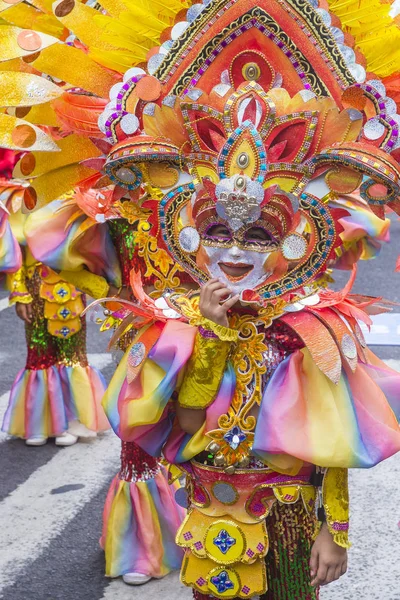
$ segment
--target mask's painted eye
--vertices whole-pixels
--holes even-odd
[[[244,237],[245,241],[265,245],[277,244],[277,241],[273,235],[268,231],[262,227],[256,226],[250,228],[245,232]]]
[[[214,239],[223,241],[227,241],[232,239],[232,235],[229,229],[223,224],[212,224],[206,229],[205,233],[205,237],[213,238]]]

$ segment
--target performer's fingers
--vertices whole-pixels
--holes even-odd
[[[320,586],[325,585],[326,580],[328,571],[328,569],[327,565],[323,563],[319,563],[319,565],[317,575],[315,579],[315,587],[319,587]]]
[[[218,279],[211,279],[201,288],[200,295],[200,302],[203,303],[209,303],[211,298],[212,288],[212,286],[220,282],[219,281]]]
[[[32,322],[32,307],[30,303],[26,305],[27,307],[27,314],[26,312],[27,318],[27,322],[30,323]]]
[[[318,569],[318,560],[319,556],[317,551],[313,548],[312,550],[309,564],[310,568],[310,573],[311,581],[312,585],[314,585],[314,581],[317,575]]]
[[[223,307],[227,310],[234,306],[239,299],[240,298],[240,294],[237,294],[227,300],[223,303]]]
[[[348,566],[347,556],[343,563],[341,567],[341,575],[343,575],[347,572]]]
[[[342,575],[342,565],[340,565],[336,568],[335,572],[334,581],[338,580]]]
[[[226,286],[222,288],[214,290],[212,294],[212,299],[219,303],[221,299],[225,297],[229,297],[231,293],[231,289],[230,291]]]
[[[336,567],[334,566],[330,566],[332,567],[329,567],[325,578],[325,582],[320,585],[328,585],[328,584],[333,582],[336,578],[335,577]]]

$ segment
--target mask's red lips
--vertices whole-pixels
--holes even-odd
[[[244,277],[252,270],[253,270],[254,266],[246,263],[231,263],[222,262],[218,263],[221,270],[231,279],[240,279]]]

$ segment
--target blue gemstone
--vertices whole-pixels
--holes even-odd
[[[228,443],[235,451],[240,444],[241,443],[246,440],[247,436],[246,435],[239,427],[235,426],[224,435],[224,438]]]
[[[218,593],[223,593],[228,590],[234,588],[234,584],[233,583],[229,578],[228,574],[226,571],[222,571],[218,576],[215,576],[211,578],[211,582],[217,589]]]
[[[219,532],[217,537],[213,539],[213,544],[218,547],[223,554],[226,554],[230,549],[230,548],[236,544],[236,540],[230,536],[226,530],[223,529]]]

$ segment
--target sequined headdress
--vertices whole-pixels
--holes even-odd
[[[288,294],[304,293],[334,261],[342,244],[340,220],[344,213],[333,206],[339,198],[361,199],[381,218],[387,206],[399,212],[400,172],[396,158],[399,145],[399,120],[396,103],[385,90],[395,90],[400,38],[393,7],[374,0],[357,4],[361,16],[357,28],[346,14],[353,4],[333,1],[328,4],[301,0],[262,1],[256,4],[250,0],[215,0],[192,4],[189,0],[173,0],[168,3],[126,0],[103,0],[100,7],[76,1],[60,0],[50,8],[43,0],[32,4],[1,4],[2,15],[0,55],[2,62],[0,101],[5,110],[0,116],[0,145],[24,152],[14,175],[32,180],[24,195],[28,210],[54,199],[73,188],[112,190],[116,201],[124,195],[144,210],[160,249],[169,253],[174,262],[201,283],[210,276],[196,257],[202,224],[217,214],[235,233],[252,223],[267,222],[274,236],[280,269],[246,295],[248,300],[270,301]],[[365,15],[374,6],[382,17],[379,35]],[[29,21],[33,30],[23,28]]]

